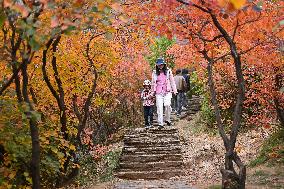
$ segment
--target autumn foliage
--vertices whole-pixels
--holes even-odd
[[[108,151],[106,144],[121,129],[140,125],[142,116],[139,95],[142,81],[149,78],[154,59],[159,56],[164,56],[178,68],[188,68],[195,71],[204,85],[204,91],[211,96],[219,130],[224,140],[228,161],[225,169],[233,170],[231,164],[232,158],[241,165],[234,147],[239,128],[263,127],[268,129],[279,120],[283,128],[284,114],[283,75],[284,71],[283,56],[283,1],[241,1],[231,0],[195,1],[171,0],[149,1],[129,1],[121,2],[112,0],[102,1],[77,0],[73,1],[27,0],[23,1],[3,0],[0,7],[0,46],[0,161],[0,188],[37,188],[41,185],[48,188],[62,186],[76,176],[80,167],[80,161],[77,157],[80,152],[86,151],[92,155],[95,161]],[[164,48],[162,53],[152,53],[159,40]],[[233,129],[224,131],[223,126]]]

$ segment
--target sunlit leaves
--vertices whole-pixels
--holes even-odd
[[[246,0],[218,0],[218,1],[220,5],[220,6],[225,7],[237,9],[241,9],[239,8],[243,7],[246,2]]]

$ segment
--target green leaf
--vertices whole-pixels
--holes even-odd
[[[53,146],[49,149],[52,149],[50,150],[56,154],[58,153],[58,149],[55,147]]]
[[[0,16],[0,29],[2,27],[6,19],[6,18],[5,14],[1,11]]]
[[[65,154],[61,152],[57,152],[57,155],[59,159],[63,159],[65,155],[63,155]]]
[[[103,11],[104,13],[109,14],[111,10],[111,8],[109,7],[105,7]]]
[[[30,183],[31,185],[32,183],[32,179],[29,177],[25,179]]]
[[[107,40],[111,40],[113,37],[112,33],[108,32],[105,33],[105,37]]]
[[[284,25],[284,20],[280,20],[282,21],[279,21],[279,23],[273,27],[272,31],[275,32],[280,26]]]
[[[40,113],[35,111],[31,111],[32,115],[32,119],[34,119],[36,121],[40,121],[41,119],[41,114]]]
[[[30,27],[26,32],[27,36],[33,36],[35,33],[35,29],[32,27]]]
[[[94,7],[93,6],[91,10],[93,11],[91,12],[98,12],[98,8],[95,6]]]
[[[40,48],[40,44],[33,38],[32,37],[29,41],[30,46],[31,46],[33,51],[38,51]]]
[[[74,26],[69,26],[64,32],[65,34],[70,35],[72,31],[76,30],[76,27]]]
[[[51,32],[51,36],[54,37],[58,35],[61,31],[62,30],[58,27],[54,28]]]
[[[23,174],[26,178],[27,176],[28,178],[29,174],[28,172],[24,172]]]
[[[106,19],[104,19],[100,22],[104,25],[107,26],[111,25],[110,21]]]

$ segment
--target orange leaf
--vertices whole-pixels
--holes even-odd
[[[51,19],[51,27],[54,28],[58,26],[59,25],[59,21],[57,17],[58,16],[53,16]]]
[[[10,0],[4,0],[3,3],[4,8],[10,7],[12,5],[12,1]]]

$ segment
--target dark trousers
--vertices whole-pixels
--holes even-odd
[[[154,106],[143,106],[144,108],[144,113],[145,125],[148,126],[152,124],[153,122],[153,110]]]
[[[174,109],[178,112],[176,113],[181,114],[183,102],[183,94],[182,92],[178,92],[177,95],[175,95],[173,99],[174,99],[173,105],[174,103]]]

